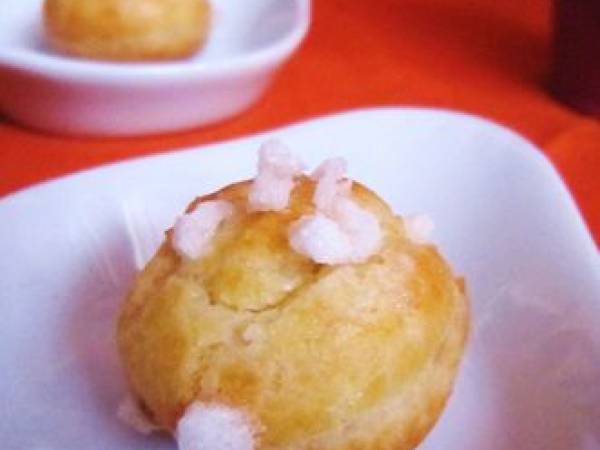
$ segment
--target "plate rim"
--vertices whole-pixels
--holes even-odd
[[[425,115],[441,116],[454,120],[458,119],[467,121],[502,134],[520,144],[522,148],[520,155],[524,158],[537,163],[539,170],[545,171],[561,189],[576,216],[588,242],[597,249],[593,236],[585,221],[581,210],[568,186],[548,156],[531,140],[507,126],[488,118],[472,113],[445,108],[431,107],[387,106],[375,106],[354,108],[297,120],[290,123],[272,127],[229,139],[225,139],[194,145],[161,150],[162,153],[137,156],[116,161],[103,163],[93,167],[86,168],[38,182],[18,189],[0,197],[0,209],[4,205],[19,201],[22,197],[30,195],[37,190],[52,187],[58,184],[75,181],[80,178],[92,175],[96,176],[119,167],[128,167],[168,159],[175,155],[180,156],[194,152],[218,151],[218,147],[236,143],[250,139],[255,139],[305,126],[318,121],[332,121],[341,118],[362,115],[374,116],[382,114]]]

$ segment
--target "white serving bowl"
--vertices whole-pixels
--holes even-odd
[[[14,120],[32,127],[63,134],[107,135],[111,136],[149,134],[173,131],[216,122],[241,112],[257,100],[264,91],[278,68],[291,56],[307,32],[310,19],[310,0],[213,0],[213,25],[206,45],[197,55],[181,61],[149,63],[111,63],[69,57],[55,53],[45,44],[41,22],[41,0],[0,0],[0,110]]]

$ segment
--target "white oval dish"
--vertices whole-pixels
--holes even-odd
[[[0,449],[11,450],[175,450],[175,444],[164,435],[141,436],[118,421],[116,409],[126,390],[113,338],[116,315],[137,269],[145,264],[163,240],[165,231],[192,198],[254,175],[257,147],[270,138],[280,138],[312,168],[330,156],[346,157],[350,176],[377,191],[399,214],[428,213],[438,225],[432,237],[467,281],[472,317],[470,342],[454,392],[441,419],[418,450],[599,450],[600,439],[600,256],[570,195],[554,168],[538,149],[510,130],[473,116],[438,110],[383,108],[348,112],[213,145],[105,166],[45,183],[0,199]]]
[[[213,0],[213,25],[206,45],[197,55],[182,61],[151,63],[113,63],[74,58],[54,53],[44,42],[41,15],[42,0],[2,0],[0,19],[0,110],[15,120],[29,126],[57,133],[118,136],[167,132],[212,123],[229,117],[247,108],[260,97],[277,69],[287,60],[299,45],[308,30],[310,15],[310,0]]]

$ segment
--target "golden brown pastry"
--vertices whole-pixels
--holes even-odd
[[[201,256],[181,253],[191,241],[173,239],[182,222],[167,233],[166,240],[138,278],[125,303],[118,324],[118,346],[132,391],[153,423],[176,434],[182,450],[201,448],[253,450],[402,450],[416,447],[435,423],[450,395],[468,331],[469,313],[462,285],[433,245],[423,243],[409,220],[399,219],[377,195],[360,184],[338,177],[308,177],[295,172],[285,200],[269,210],[268,191],[257,192],[258,179],[238,183],[193,201],[186,211],[191,214],[204,208],[205,231],[210,228],[213,233]],[[297,228],[318,216],[326,203],[327,180],[336,186],[335,205],[345,201],[376,220],[381,237],[361,262],[320,263],[314,260],[343,254],[344,246],[330,243],[337,238],[327,226],[304,227],[304,236],[322,246],[305,252]],[[285,192],[285,178],[280,172],[265,183]],[[229,442],[220,442],[213,430],[221,430]],[[320,242],[314,237],[323,231],[329,240]],[[353,246],[372,245],[350,237]],[[192,440],[203,440],[205,447]]]
[[[114,60],[160,60],[186,57],[197,51],[207,36],[210,20],[210,8],[207,0],[46,0],[44,6],[44,21],[47,38],[52,47],[67,54],[97,59]]]

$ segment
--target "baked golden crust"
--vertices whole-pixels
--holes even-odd
[[[288,248],[287,225],[312,211],[313,182],[304,177],[293,190],[289,209],[281,212],[245,213],[248,182],[238,183],[194,202],[220,198],[236,204],[238,213],[219,228],[210,253],[198,261],[182,261],[166,241],[139,277],[125,303],[118,324],[118,346],[131,387],[159,425],[172,431],[186,406],[194,400],[214,401],[241,408],[262,425],[258,448],[262,450],[398,450],[415,448],[438,418],[451,391],[468,332],[468,305],[461,285],[433,246],[417,245],[407,238],[402,223],[376,195],[356,182],[351,190],[354,200],[377,216],[383,230],[383,247],[365,263],[335,266],[318,265]]]
[[[156,60],[180,58],[189,56],[199,49],[206,37],[210,23],[210,7],[207,0],[46,0],[44,6],[44,23],[48,40],[52,47],[63,53],[97,59],[116,60]]]

